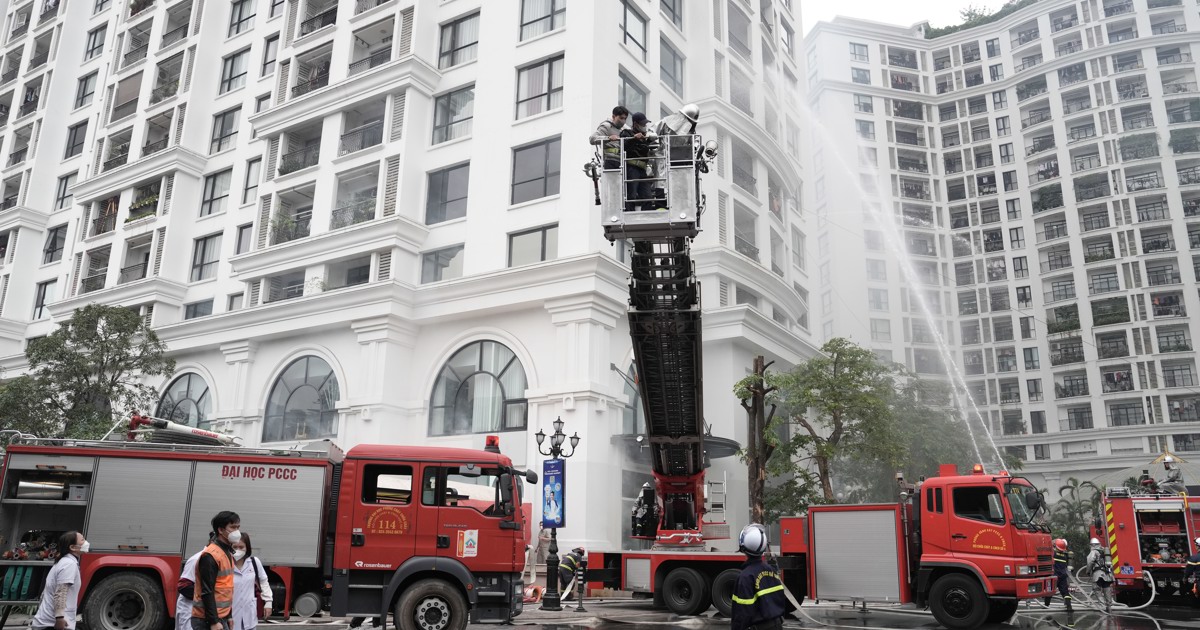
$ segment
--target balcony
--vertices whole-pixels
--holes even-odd
[[[1156,235],[1154,236],[1144,237],[1142,241],[1142,252],[1147,254],[1152,253],[1175,251],[1175,246],[1172,239],[1168,236],[1164,235]]]
[[[1129,347],[1127,342],[1123,339],[1118,341],[1106,342],[1102,341],[1098,347],[1098,356],[1102,359],[1107,359],[1124,357],[1129,356]]]
[[[896,131],[895,139],[896,143],[914,146],[925,146],[925,141],[923,137],[916,133],[900,131]]]
[[[1103,164],[1099,154],[1093,154],[1073,158],[1072,165],[1072,172],[1077,173],[1100,168]]]
[[[1183,201],[1184,217],[1195,217],[1200,216],[1200,199],[1188,199]]]
[[[1137,206],[1137,213],[1139,222],[1145,222],[1169,219],[1169,208],[1166,203],[1161,201],[1147,204],[1142,204]]]
[[[1083,50],[1083,46],[1081,42],[1072,42],[1056,48],[1056,57],[1062,57],[1079,52]]]
[[[149,44],[148,43],[135,47],[131,48],[124,54],[122,68],[127,67],[146,58],[148,52]]]
[[[1157,60],[1159,66],[1171,65],[1185,63],[1191,63],[1193,58],[1190,52],[1180,52],[1172,54],[1159,56],[1158,55]]]
[[[285,154],[281,158],[278,170],[279,175],[284,175],[314,166],[319,162],[319,143],[314,145],[300,150]]]
[[[1069,255],[1061,255],[1049,259],[1041,263],[1041,268],[1043,272],[1051,272],[1072,267],[1072,260]]]
[[[1034,184],[1054,179],[1060,176],[1059,167],[1057,160],[1043,163],[1037,165],[1034,175],[1030,177],[1030,183]]]
[[[375,199],[371,198],[354,203],[341,205],[333,211],[331,221],[331,229],[338,229],[373,220],[375,216]]]
[[[175,76],[161,81],[159,86],[155,88],[151,93],[149,104],[153,105],[177,94],[179,86],[179,77]]]
[[[18,111],[18,118],[27,115],[36,111],[40,102],[39,96],[23,102]]]
[[[1089,396],[1089,391],[1086,381],[1072,381],[1063,383],[1055,383],[1055,389],[1056,399],[1060,399],[1076,397]]]
[[[1161,336],[1157,338],[1158,351],[1161,353],[1168,353],[1192,351],[1193,347],[1190,341],[1181,334],[1168,336]]]
[[[137,108],[139,100],[136,96],[135,98],[114,106],[109,121],[110,123],[130,116],[137,112]]]
[[[1148,282],[1150,286],[1157,286],[1179,284],[1181,283],[1181,275],[1177,270],[1167,269],[1166,270],[1148,271],[1147,276]]]
[[[1122,323],[1126,323],[1130,321],[1129,312],[1126,304],[1124,298],[1118,298],[1121,304],[1116,307],[1108,307],[1098,308],[1096,304],[1093,305],[1093,325],[1098,326]]]
[[[897,157],[897,164],[899,169],[904,171],[925,173],[929,173],[928,163],[924,161],[910,158],[901,157]]]
[[[45,3],[45,7],[39,16],[38,22],[39,26],[48,22],[56,18],[58,14],[59,3],[58,0],[52,0],[49,2]]]
[[[10,35],[10,42],[26,34],[29,29],[29,24],[27,20],[26,22],[13,28]]]
[[[129,6],[129,19],[141,13],[155,4],[155,0],[134,0]]]
[[[1151,172],[1127,178],[1126,177],[1125,184],[1128,191],[1133,192],[1163,188],[1165,185],[1159,174],[1155,172]]]
[[[16,207],[18,203],[19,196],[15,194],[4,198],[3,201],[0,201],[0,210],[7,210]],[[3,249],[0,249],[0,253],[4,251]]]
[[[1144,84],[1118,88],[1118,99],[1122,102],[1140,98],[1144,98],[1149,96],[1148,88]]]
[[[1187,32],[1187,28],[1185,24],[1178,24],[1173,21],[1166,23],[1152,26],[1151,30],[1153,35],[1162,35]]]
[[[127,163],[129,155],[129,148],[127,144],[122,148],[115,148],[114,152],[110,153],[110,157],[102,165],[102,172],[106,172],[112,169],[123,165]]]
[[[1076,199],[1079,201],[1085,201],[1105,197],[1111,194],[1108,182],[1103,183],[1076,187]]]
[[[1085,358],[1082,343],[1062,346],[1057,348],[1051,348],[1051,354],[1050,358],[1052,366],[1058,366],[1084,362]]]
[[[1096,247],[1089,247],[1085,253],[1085,264],[1115,259],[1115,251],[1111,245]]]
[[[1149,111],[1133,116],[1125,117],[1122,122],[1124,131],[1129,131],[1154,127],[1154,121],[1151,113]]]
[[[348,71],[349,77],[354,75],[387,63],[391,57],[391,49],[374,52],[365,58],[350,64]]]
[[[107,233],[113,231],[116,225],[116,214],[106,214],[98,217],[92,220],[92,227],[91,236],[95,236]]]
[[[337,19],[337,6],[336,5],[300,23],[300,36],[304,36],[314,32],[327,26],[335,24]]]
[[[1032,207],[1034,214],[1058,208],[1063,207],[1064,203],[1061,187],[1056,184],[1044,188],[1035,190],[1036,198],[1032,202]]]
[[[181,41],[187,37],[189,26],[186,22],[184,24],[165,33],[162,37],[160,48],[166,48],[177,42]]]
[[[732,168],[733,172],[732,182],[752,195],[757,195],[757,181],[752,172],[746,169],[739,161],[735,160]]]
[[[0,75],[0,84],[6,84],[15,80],[20,74],[19,63],[13,65],[13,67],[8,71]]]
[[[1045,151],[1056,148],[1056,143],[1055,138],[1052,136],[1042,136],[1033,139],[1031,144],[1026,149],[1026,157],[1028,157]]]
[[[1039,238],[1039,242],[1045,242],[1064,238],[1069,235],[1066,223],[1064,222],[1050,223],[1045,224],[1043,231],[1038,233]]]
[[[888,59],[889,65],[903,67],[913,69],[918,69],[918,64],[917,59],[915,55],[894,54],[889,54]]]
[[[1043,63],[1044,58],[1040,55],[1029,59],[1015,67],[1015,73],[1020,73]]]
[[[1200,400],[1194,398],[1192,399],[1168,401],[1168,413],[1169,421],[1173,423],[1178,422],[1193,422],[1200,421]]]
[[[79,290],[80,294],[84,294],[104,289],[106,280],[106,273],[102,272],[84,277],[81,281]]]
[[[1046,84],[1043,81],[1041,84],[1030,86],[1018,86],[1017,89],[1018,102],[1022,102],[1028,99],[1047,93],[1048,89]]]
[[[355,15],[359,14],[386,3],[389,0],[357,0],[355,7]]]
[[[1071,28],[1079,24],[1078,16],[1073,16],[1068,18],[1063,18],[1052,20],[1052,32],[1055,33]]]
[[[28,70],[32,70],[38,68],[45,64],[48,60],[50,50],[48,49],[41,52],[36,52],[30,59]]]
[[[1135,389],[1131,371],[1127,370],[1117,370],[1102,373],[1102,393],[1116,393],[1132,391]]]
[[[1011,40],[1011,45],[1016,48],[1035,41],[1040,38],[1040,31],[1036,27],[1019,33],[1017,37]]]
[[[1125,41],[1129,41],[1137,38],[1138,36],[1136,29],[1128,29],[1123,31],[1109,32],[1109,40],[1110,44],[1113,44]]]
[[[760,251],[757,247],[753,238],[748,237],[735,233],[735,251],[755,261],[759,261],[759,255]]]
[[[1130,147],[1123,144],[1120,150],[1122,160],[1129,161],[1159,157],[1159,150],[1157,144],[1136,146]]]
[[[270,225],[271,244],[276,245],[308,237],[311,229],[311,207],[292,214],[276,213],[272,219]]]
[[[1143,69],[1145,67],[1143,61],[1139,58],[1135,58],[1127,61],[1114,62],[1114,71],[1117,73],[1127,72],[1127,71]]]
[[[1075,288],[1072,284],[1071,286],[1057,287],[1049,291],[1044,292],[1044,300],[1046,304],[1077,298]]]
[[[1022,129],[1023,129],[1052,120],[1052,115],[1049,109],[1033,111],[1027,118],[1022,119]]]
[[[1178,301],[1178,297],[1175,297],[1176,302],[1172,303],[1154,304],[1152,309],[1155,317],[1161,317],[1165,318],[1176,317],[1182,317],[1186,315],[1185,307]]]
[[[123,284],[139,280],[146,278],[147,270],[147,263],[141,263],[122,268],[119,273],[118,284]]]
[[[1107,211],[1101,211],[1103,212],[1087,214],[1082,217],[1081,228],[1082,233],[1110,227],[1109,217]]]
[[[15,150],[10,154],[7,166],[12,166],[23,162],[27,158],[28,152],[28,145]]]

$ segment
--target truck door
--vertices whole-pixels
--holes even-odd
[[[513,539],[520,536],[520,525],[516,515],[505,515],[499,489],[500,469],[462,464],[425,466],[422,483],[422,507],[437,507],[437,516],[435,528],[423,527],[421,531],[433,535],[437,541],[437,556],[460,560],[474,572],[512,573],[517,559]]]
[[[1005,511],[1000,488],[988,485],[963,485],[950,487],[951,508],[948,520],[951,550],[957,555],[967,558],[974,556],[976,561],[983,560],[987,557],[1010,558],[1013,554],[1011,529]],[[990,575],[1003,575],[1003,563],[996,563],[994,568],[985,561],[981,567]]]
[[[361,464],[351,537],[350,565],[353,570],[368,569],[394,569],[414,554],[419,522],[418,510],[412,496],[414,466],[384,461],[375,462],[367,461]]]

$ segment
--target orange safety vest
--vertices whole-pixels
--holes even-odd
[[[214,587],[214,594],[218,617],[224,619],[231,616],[234,587],[233,564],[231,559],[226,551],[214,542],[208,545],[202,552],[202,556],[206,554],[212,556],[216,562],[218,569]],[[194,618],[205,619],[205,614],[203,603],[200,596],[199,571],[197,566],[195,601],[192,614]]]

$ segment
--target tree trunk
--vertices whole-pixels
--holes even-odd
[[[766,519],[764,506],[765,488],[767,477],[767,463],[774,449],[766,440],[766,434],[772,413],[767,412],[766,398],[771,389],[766,386],[766,370],[769,365],[762,356],[756,356],[753,362],[753,370],[757,382],[749,388],[751,395],[749,399],[742,401],[742,406],[747,412],[747,452],[746,459],[748,471],[748,502],[750,523],[764,523]]]
[[[828,457],[821,455],[814,455],[813,459],[815,460],[817,467],[823,495],[825,500],[830,503],[834,502],[834,496],[831,483],[830,462]]]

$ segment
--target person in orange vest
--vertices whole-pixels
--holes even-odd
[[[241,541],[240,516],[231,511],[221,511],[211,519],[212,531],[209,545],[202,551],[196,565],[195,600],[191,622],[192,630],[232,630],[232,607],[234,587],[234,564],[232,544]]]

